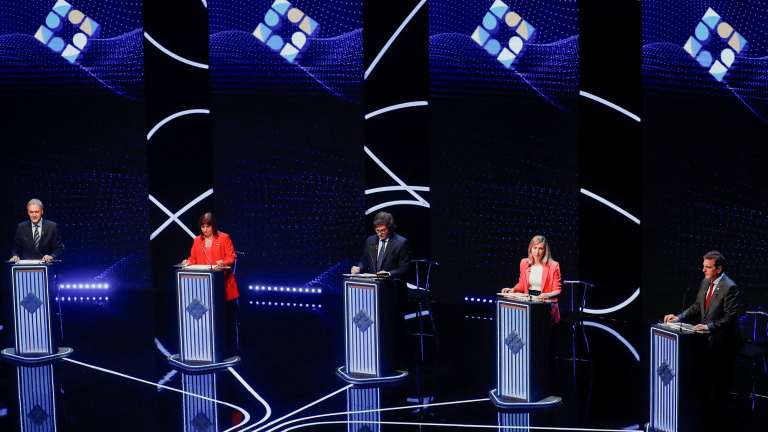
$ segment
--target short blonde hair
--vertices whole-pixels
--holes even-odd
[[[540,235],[536,235],[530,242],[528,248],[528,262],[531,266],[535,264],[535,260],[532,254],[532,248],[538,244],[543,243],[545,247],[545,251],[544,256],[542,259],[542,265],[549,266],[550,263],[553,262],[550,245],[548,241],[544,236]]]

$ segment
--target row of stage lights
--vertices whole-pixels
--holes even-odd
[[[108,301],[108,297],[98,297],[94,296],[92,297],[88,296],[84,297],[65,297],[61,296],[61,301]],[[56,297],[56,301],[59,301],[59,297]]]
[[[60,289],[108,289],[110,285],[106,284],[60,284],[58,285]]]
[[[308,288],[300,287],[302,288],[281,287],[261,286],[255,285],[257,286],[249,286],[249,290],[258,291],[283,292],[313,293],[318,294],[322,293],[322,289],[318,288]]]
[[[493,318],[491,317],[484,317],[476,316],[478,317],[472,316],[465,316],[465,318],[470,319],[487,320],[493,320]]]
[[[309,304],[285,302],[271,302],[260,301],[262,302],[256,301],[254,304],[254,301],[250,301],[249,304],[254,305],[276,306],[297,307],[318,308],[322,308],[322,304]]]
[[[490,304],[495,303],[495,299],[487,299],[471,297],[465,297],[464,300],[466,301],[478,303],[488,303]]]

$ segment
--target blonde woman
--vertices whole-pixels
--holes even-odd
[[[512,288],[503,288],[501,293],[524,293],[534,296],[538,299],[554,299],[555,301],[552,305],[552,317],[554,324],[560,321],[559,308],[557,304],[557,298],[561,291],[561,279],[559,263],[552,259],[550,245],[545,236],[537,235],[530,242],[528,248],[528,257],[521,260],[519,282]]]

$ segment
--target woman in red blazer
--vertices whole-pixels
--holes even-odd
[[[194,239],[190,257],[182,262],[182,265],[217,265],[221,267],[232,267],[236,260],[236,254],[232,243],[228,234],[218,231],[215,218],[210,212],[202,215],[199,220],[198,224],[201,234]],[[224,273],[225,295],[225,300],[228,301],[239,297],[239,293],[232,269],[226,269]]]
[[[512,288],[503,288],[502,293],[518,292],[536,295],[538,299],[547,299],[554,298],[556,302],[552,304],[552,317],[554,324],[560,321],[559,307],[556,300],[561,291],[561,279],[559,263],[552,259],[550,246],[545,236],[537,235],[530,241],[528,249],[528,257],[521,260],[519,282]],[[532,285],[531,282],[540,282],[538,285]],[[535,291],[536,287],[540,287],[540,291]],[[532,273],[534,273],[533,281],[531,279]]]

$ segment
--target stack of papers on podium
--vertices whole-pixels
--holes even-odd
[[[386,277],[386,275],[381,275],[366,273],[362,273],[364,274],[345,274],[342,276],[349,277],[369,278],[373,278]]]
[[[186,270],[205,271],[210,271],[211,269],[215,270],[220,268],[218,266],[204,265],[189,265],[183,268]]]
[[[17,265],[36,265],[41,264],[44,262],[41,260],[19,260],[14,263]]]

